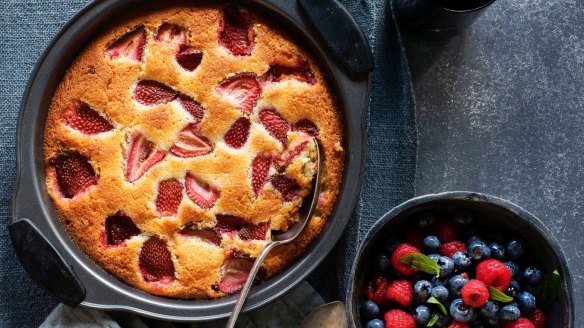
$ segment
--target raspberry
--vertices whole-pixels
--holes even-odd
[[[424,235],[420,230],[413,229],[409,229],[405,234],[403,239],[405,243],[407,243],[419,249],[423,247],[423,240],[425,236]]]
[[[461,252],[465,253],[469,251],[468,250],[465,243],[461,242],[463,241],[454,240],[446,243],[443,243],[440,248],[440,254],[447,257],[452,258],[453,254],[457,252]]]
[[[394,301],[404,306],[408,306],[412,301],[413,289],[412,282],[406,279],[397,279],[389,284],[385,296],[388,301]]]
[[[467,323],[457,322],[459,321],[454,321],[447,327],[450,328],[469,328],[469,325]]]
[[[392,254],[391,261],[392,265],[397,272],[403,275],[408,276],[415,274],[417,271],[410,266],[402,263],[399,260],[402,256],[410,254],[421,253],[419,249],[407,243],[403,243],[398,245]]]
[[[503,326],[503,328],[535,328],[535,327],[528,319],[524,318],[519,318],[518,320],[511,322],[505,323]]]
[[[465,304],[477,308],[482,306],[486,304],[489,298],[489,292],[487,288],[483,282],[475,279],[473,279],[463,286],[462,291],[462,298]]]
[[[380,276],[377,276],[370,280],[367,285],[366,292],[366,298],[378,304],[382,304],[386,302],[385,296],[388,285],[388,281],[384,278]]]
[[[439,239],[441,243],[446,243],[457,239],[459,234],[458,228],[452,221],[446,220],[440,220],[437,224],[435,230],[435,234]]]
[[[509,286],[511,282],[511,272],[508,267],[498,260],[493,259],[489,259],[482,262],[477,265],[476,270],[476,278],[484,283],[488,286],[490,286],[502,292],[505,292]]]
[[[409,314],[402,310],[398,309],[394,309],[385,313],[384,317],[386,324],[386,328],[416,328],[415,318]]]
[[[544,312],[541,309],[537,308],[530,313],[529,312],[528,318],[533,324],[536,328],[544,328],[547,326],[548,322],[547,317]]]

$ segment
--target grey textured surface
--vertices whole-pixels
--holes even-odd
[[[584,309],[584,201],[584,49],[584,3],[579,0],[499,0],[463,34],[447,39],[421,37],[409,32],[405,37],[408,58],[413,76],[419,146],[416,179],[416,194],[452,190],[469,190],[489,193],[517,203],[544,221],[562,245],[570,264],[576,295],[575,309]],[[576,327],[584,327],[584,313],[576,311]]]

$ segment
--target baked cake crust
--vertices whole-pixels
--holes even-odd
[[[109,28],[82,51],[66,73],[54,96],[46,123],[44,141],[48,191],[71,238],[97,264],[130,285],[157,295],[180,298],[214,298],[229,294],[230,290],[216,287],[229,269],[227,261],[233,257],[254,258],[268,241],[252,238],[226,236],[218,243],[179,232],[190,225],[202,230],[214,228],[220,215],[234,215],[255,226],[269,224],[272,230],[285,230],[295,219],[303,197],[309,193],[314,175],[314,150],[307,141],[312,136],[301,129],[288,131],[286,142],[279,141],[263,123],[262,110],[273,110],[291,125],[309,119],[318,129],[318,138],[325,155],[323,178],[318,210],[304,233],[293,243],[277,247],[270,253],[263,266],[268,277],[283,269],[302,253],[323,228],[336,198],[343,170],[342,129],[334,98],[317,63],[306,51],[294,43],[293,39],[247,9],[240,10],[251,26],[253,43],[250,55],[235,55],[218,40],[226,10],[224,5],[179,3],[171,6],[146,8]],[[219,85],[242,72],[254,74],[262,87],[254,108],[247,111],[221,94]],[[264,155],[272,161],[269,176],[284,175],[298,183],[298,196],[288,200],[282,191],[274,187],[277,182],[266,181],[257,194],[250,180],[250,169],[256,156]],[[158,262],[169,256],[174,270],[172,279],[150,278],[144,268],[150,260],[140,256],[143,246],[148,239],[156,239],[169,250]],[[65,169],[59,164],[59,156],[70,156],[89,165],[83,172],[92,172],[96,177],[83,182],[85,187],[82,191],[65,189],[56,171]],[[192,157],[179,157],[171,150],[192,123],[210,146],[206,153]],[[132,31],[146,35],[141,58],[114,58],[106,49]],[[140,81],[155,81],[175,93],[173,100],[146,105],[136,96]],[[160,182],[175,180],[181,189],[177,213],[161,213],[157,205]],[[140,140],[151,147],[146,159],[161,157],[139,177],[132,178],[128,170],[132,145],[139,145]],[[101,125],[89,134],[79,126],[66,121],[67,112],[85,105],[102,117]],[[247,117],[252,124],[245,144],[236,150],[225,143],[225,138],[233,124],[242,117]],[[218,190],[218,196],[208,209],[194,201],[184,186],[191,177],[199,186]],[[105,231],[107,217],[128,217],[135,226],[124,230],[127,235],[118,243]],[[202,54],[202,59],[192,72],[177,63],[177,54],[186,46]],[[311,71],[308,79],[289,74],[280,79],[269,78],[275,66],[298,67],[302,62]],[[159,37],[163,25],[184,27],[186,37],[182,46]],[[204,110],[202,119],[194,117],[178,100],[181,95],[198,102]],[[275,164],[299,146],[302,152],[278,172]]]

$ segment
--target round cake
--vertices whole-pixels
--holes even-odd
[[[303,234],[295,242],[275,248],[263,264],[259,279],[267,279],[288,265],[302,253],[323,228],[336,198],[343,170],[342,128],[334,97],[315,59],[292,38],[249,9],[232,5],[183,3],[145,7],[108,27],[79,54],[66,73],[53,98],[45,127],[44,144],[48,191],[70,238],[98,265],[131,286],[162,296],[195,299],[220,297],[240,290],[256,257],[270,239],[273,231],[284,231],[298,219],[298,210],[313,188],[316,171],[316,151],[312,140],[316,137],[324,151],[321,191],[317,210]]]

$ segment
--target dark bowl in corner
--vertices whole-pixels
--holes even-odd
[[[379,219],[366,235],[357,253],[356,258],[353,264],[347,294],[347,316],[351,327],[363,327],[363,321],[360,316],[359,309],[359,304],[364,298],[365,281],[371,273],[371,264],[376,250],[380,249],[386,237],[401,235],[405,228],[410,226],[419,215],[425,213],[433,213],[439,216],[449,216],[462,211],[468,211],[475,219],[475,224],[514,235],[523,240],[526,245],[526,255],[546,272],[558,269],[562,277],[558,298],[548,314],[549,327],[574,328],[574,294],[572,286],[572,280],[565,256],[557,240],[542,222],[524,209],[508,201],[492,196],[478,193],[457,191],[420,196],[407,201],[391,210]]]

